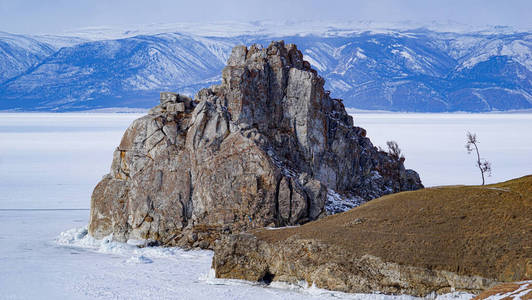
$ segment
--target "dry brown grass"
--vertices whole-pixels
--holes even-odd
[[[452,186],[431,188],[410,192],[404,192],[385,196],[371,201],[347,212],[329,217],[297,227],[278,230],[258,230],[254,232],[259,238],[272,242],[282,241],[293,236],[303,239],[317,239],[325,243],[335,245],[355,256],[370,254],[380,257],[386,261],[440,270],[447,270],[463,275],[477,275],[502,281],[511,281],[532,279],[532,175],[501,183],[483,186]]]

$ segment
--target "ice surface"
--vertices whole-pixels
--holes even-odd
[[[0,113],[0,208],[89,208],[91,191],[103,175],[109,172],[114,149],[118,146],[123,133],[132,121],[142,115],[138,114],[26,114]]]
[[[85,225],[88,221],[88,210],[0,210],[0,287],[2,299],[214,299],[413,299],[408,296],[393,297],[384,295],[348,294],[323,290],[301,284],[300,286],[277,283],[267,287],[262,284],[237,280],[225,280],[215,279],[211,267],[212,251],[186,251],[176,248],[147,247],[141,248],[124,243],[113,242],[108,239],[96,240],[87,236]],[[472,295],[464,294],[455,294],[462,299],[469,299]],[[62,232],[66,228],[76,228]]]
[[[91,192],[94,186],[109,169],[113,152],[127,126],[140,115],[128,114],[0,114],[0,271],[0,298],[7,299],[207,299],[413,299],[407,296],[390,296],[375,294],[348,294],[326,291],[305,284],[295,285],[275,283],[269,286],[244,281],[215,279],[211,269],[212,251],[184,251],[176,248],[136,247],[145,242],[116,243],[109,239],[95,240],[86,235]],[[528,174],[532,169],[532,115],[515,114],[479,115],[460,114],[444,115],[418,114],[355,114],[355,124],[366,128],[375,145],[384,146],[386,141],[392,139],[397,141],[406,154],[406,166],[418,170],[426,185],[434,185],[466,183],[480,183],[473,157],[467,154],[463,145],[466,131],[476,132],[480,139],[480,153],[494,163],[494,176],[487,180],[493,182]],[[470,299],[470,294],[448,294],[445,299]]]

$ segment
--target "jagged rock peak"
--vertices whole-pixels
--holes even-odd
[[[235,47],[222,74],[222,84],[198,91],[194,100],[174,93],[161,93],[161,103],[129,127],[115,153],[110,173],[97,185],[92,196],[90,232],[94,237],[102,237],[112,233],[115,240],[151,239],[163,244],[210,248],[220,235],[266,226],[280,226],[300,224],[327,214],[347,209],[357,204],[391,192],[416,189],[422,187],[416,172],[404,169],[403,162],[376,149],[365,135],[365,130],[353,126],[353,119],[346,112],[341,100],[331,98],[323,88],[324,81],[303,57],[295,45],[286,45],[282,42],[272,42],[266,49],[256,45]]]
[[[222,74],[222,84],[199,92],[196,99],[210,101],[228,109],[231,121],[244,127],[256,128],[259,133],[266,136],[277,156],[281,158],[286,166],[298,173],[308,173],[335,191],[361,196],[367,199],[377,196],[371,189],[364,191],[353,191],[365,185],[378,186],[379,172],[389,168],[381,163],[389,163],[389,157],[377,151],[366,137],[365,129],[353,126],[353,119],[345,110],[341,100],[331,98],[328,91],[323,90],[324,81],[303,57],[302,53],[292,44],[286,45],[281,41],[272,43],[266,48],[253,44],[249,49],[244,46],[235,47]],[[402,186],[393,187],[388,183],[386,187],[382,186],[378,194],[384,194],[388,188],[392,187],[392,191],[411,189],[419,185],[419,181],[411,171],[401,170],[409,175],[396,182]],[[370,166],[371,162],[356,154],[367,148],[368,158],[378,160],[381,164]],[[362,169],[378,172],[365,175]]]

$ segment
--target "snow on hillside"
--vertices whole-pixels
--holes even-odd
[[[488,38],[478,43],[468,54],[461,58],[461,62],[457,69],[459,70],[465,68],[471,68],[481,62],[487,61],[494,56],[507,56],[524,66],[530,71],[532,71],[532,34],[515,34],[517,35],[512,35],[501,38]]]
[[[0,85],[4,81],[23,72],[30,67],[38,63],[53,53],[55,49],[48,44],[40,42],[37,40],[27,36],[7,33],[0,31]]]
[[[40,64],[4,84],[0,89],[0,95],[13,101],[6,101],[8,105],[33,108],[39,107],[48,110],[56,108],[67,109],[75,107],[79,109],[93,109],[124,106],[133,107],[149,107],[154,105],[159,92],[163,90],[175,90],[210,80],[219,76],[229,53],[236,41],[209,39],[174,33],[167,33],[150,36],[138,36],[126,39],[98,41],[62,48]],[[37,106],[34,101],[39,101]]]
[[[40,42],[45,43],[52,46],[55,50],[59,50],[61,48],[74,46],[83,43],[91,41],[80,37],[71,36],[53,35],[31,35],[31,38]]]
[[[253,23],[226,22],[213,24],[205,23],[199,24],[183,23],[136,26],[87,28],[56,35],[26,37],[6,34],[0,35],[0,51],[5,43],[11,45],[9,50],[0,52],[0,68],[5,79],[0,78],[0,110],[31,110],[60,111],[98,109],[109,107],[131,107],[146,108],[155,104],[160,90],[170,90],[194,94],[199,89],[217,82],[233,45],[258,43],[267,46],[271,40],[283,39],[288,43],[296,43],[306,58],[326,81],[326,87],[334,98],[342,98],[346,106],[361,109],[399,111],[437,112],[444,111],[500,111],[532,108],[532,33],[504,27],[473,28],[455,23],[444,24],[436,23],[425,24],[407,23],[391,24],[362,21],[333,24],[316,22],[279,23],[262,21]]]

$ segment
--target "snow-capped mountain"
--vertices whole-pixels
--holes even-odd
[[[307,43],[305,39],[299,41],[308,59],[327,80],[327,85],[334,95],[345,100],[347,106],[365,109],[375,109],[401,111],[485,111],[532,108],[532,34],[520,33],[501,35],[455,34],[445,34],[422,30],[405,32],[389,33],[364,33],[349,37],[323,39],[318,42]]]
[[[3,83],[0,90],[4,108],[18,108],[42,110],[56,110],[89,109],[109,107],[148,107],[153,105],[153,101],[161,90],[170,90],[183,89],[190,85],[215,82],[228,57],[231,49],[237,41],[192,37],[180,34],[161,34],[154,36],[140,36],[117,40],[107,40],[84,43],[70,47],[64,47],[19,75]]]
[[[379,28],[368,23],[350,27],[307,26],[308,31],[302,31],[302,26],[290,26],[278,31],[285,34],[274,35],[275,31],[259,31],[265,25],[261,23],[254,27],[248,27],[244,24],[233,24],[236,34],[222,34],[230,31],[231,24],[223,24],[219,27],[188,27],[183,24],[175,24],[162,28],[155,26],[129,31],[98,28],[75,33],[70,36],[28,36],[0,34],[0,110],[52,110],[57,111],[80,110],[113,107],[150,107],[156,103],[158,93],[164,89],[194,94],[199,88],[216,83],[233,45],[257,43],[267,45],[271,40],[284,39],[286,43],[295,43],[309,61],[326,80],[326,85],[333,97],[342,98],[349,108],[432,112],[443,111],[500,111],[532,108],[532,33],[512,31],[506,28],[478,31],[456,30],[447,32],[410,28],[393,29]],[[186,33],[169,33],[177,28]],[[362,30],[365,25],[371,30]],[[158,30],[165,33],[153,34]],[[95,40],[98,35],[103,40]]]

